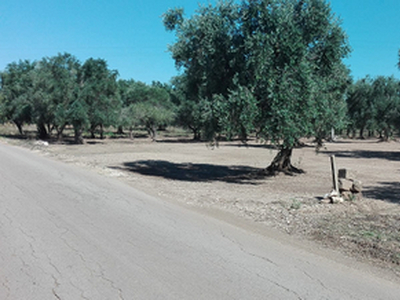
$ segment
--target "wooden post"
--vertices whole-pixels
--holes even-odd
[[[337,170],[335,155],[333,155],[330,157],[331,163],[332,176],[333,182],[333,187],[336,192],[339,193],[338,175]]]

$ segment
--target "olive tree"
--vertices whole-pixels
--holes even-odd
[[[35,112],[36,118],[45,121],[48,125],[48,130],[50,134],[53,128],[57,131],[57,140],[62,140],[63,132],[69,121],[67,113],[71,106],[77,99],[79,91],[78,73],[81,66],[79,61],[73,56],[67,53],[63,53],[56,56],[43,58],[39,63],[35,75],[35,89],[37,96],[35,99]],[[46,135],[46,132],[41,135]],[[41,130],[44,131],[43,127]]]
[[[90,125],[89,130],[93,139],[97,128],[100,128],[100,137],[103,138],[103,127],[106,126],[116,125],[121,106],[119,97],[118,96],[117,83],[116,79],[118,75],[118,71],[109,69],[106,61],[102,59],[98,59],[88,58],[80,69],[79,75],[80,88],[79,97],[85,104],[87,108],[87,114]]]
[[[170,95],[166,88],[162,84],[155,82],[150,85],[142,82],[131,80],[127,81],[120,79],[119,84],[120,94],[123,105],[122,111],[120,119],[120,124],[129,128],[130,136],[132,139],[132,129],[136,126],[144,126],[153,140],[155,141],[158,127],[169,125],[174,121],[175,115],[175,108],[170,99]]]
[[[292,151],[301,137],[318,135],[317,131],[325,130],[332,120],[326,117],[334,107],[323,105],[333,99],[338,108],[335,118],[340,119],[344,117],[343,108],[345,104],[343,94],[348,81],[348,73],[341,60],[349,53],[346,35],[340,26],[340,20],[335,17],[328,3],[323,0],[255,0],[238,3],[230,2],[219,2],[215,7],[211,5],[200,8],[192,18],[184,18],[182,9],[169,10],[164,16],[164,23],[167,29],[176,32],[177,42],[169,47],[177,65],[186,77],[188,97],[197,101],[204,100],[208,109],[206,130],[215,133],[229,131],[231,136],[236,133],[244,137],[254,129],[261,136],[277,145],[280,151],[267,169],[271,172],[281,171],[288,172],[300,171],[291,165]],[[343,77],[336,76],[338,70]]]
[[[23,125],[28,124],[32,122],[32,109],[33,79],[33,72],[37,63],[26,60],[21,61],[8,64],[5,70],[1,73],[0,90],[1,95],[0,112],[0,120],[13,122],[16,125],[21,135],[23,135]]]

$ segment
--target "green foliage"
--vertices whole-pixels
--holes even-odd
[[[219,117],[221,127],[226,131],[228,138],[232,138],[234,135],[239,134],[239,136],[242,140],[246,140],[249,134],[253,133],[255,131],[254,120],[258,118],[259,112],[257,108],[258,102],[251,91],[247,88],[239,85],[236,90],[231,91],[227,97],[218,95],[214,98],[218,104],[218,111],[222,113]]]
[[[79,73],[80,89],[79,98],[86,103],[88,109],[87,113],[90,124],[90,131],[93,137],[97,127],[109,126],[117,124],[118,116],[120,112],[119,109],[121,106],[117,91],[117,84],[116,79],[118,75],[118,71],[113,71],[108,69],[106,60],[98,59],[89,58],[82,66]],[[101,131],[101,136],[102,138],[103,131]]]
[[[4,72],[1,73],[1,89],[2,101],[0,107],[0,118],[4,121],[10,121],[15,123],[19,130],[20,134],[23,134],[22,126],[27,123],[31,123],[32,117],[32,104],[31,100],[33,92],[33,81],[32,74],[37,63],[26,60],[8,64]]]
[[[4,96],[0,91],[0,123],[2,123],[6,122],[6,120],[5,113],[4,113],[6,109],[4,102]]]
[[[66,114],[70,124],[72,125],[74,129],[75,141],[76,143],[81,144],[83,143],[82,133],[85,128],[90,124],[89,118],[87,113],[88,109],[85,102],[83,102],[78,99],[77,99],[70,105],[66,112]]]
[[[383,140],[387,140],[392,135],[394,130],[398,127],[400,116],[400,81],[392,77],[379,76],[373,79],[367,76],[366,78],[360,80],[353,84],[349,90],[347,100],[351,130],[360,130],[360,137],[363,138],[365,129],[379,132]]]
[[[258,99],[261,112],[258,123],[263,136],[284,147],[290,148],[294,146],[300,137],[314,135],[332,123],[324,118],[329,114],[328,107],[322,104],[329,102],[329,98],[335,98],[337,103],[343,101],[343,82],[334,77],[337,71],[347,80],[347,74],[341,60],[349,51],[346,42],[346,36],[339,26],[339,22],[334,19],[328,4],[324,1],[296,1],[250,1],[244,8],[242,12],[242,23],[244,34],[247,38],[246,49],[248,56],[247,65],[254,77],[248,82],[253,88]],[[335,118],[344,117],[336,113]]]
[[[24,123],[33,123],[37,125],[39,138],[46,139],[53,129],[56,129],[58,138],[61,139],[64,128],[69,124],[74,126],[77,141],[82,143],[82,131],[87,128],[93,133],[95,128],[112,125],[116,125],[119,113],[120,103],[116,82],[117,72],[109,70],[105,61],[100,59],[88,59],[83,65],[72,55],[66,53],[51,57],[47,57],[38,62],[21,61],[9,64],[5,71],[1,73],[1,85],[0,120],[14,122],[22,134],[22,127]]]
[[[189,19],[184,18],[182,9],[168,11],[164,16],[164,23],[168,30],[176,30],[177,42],[169,48],[178,68],[183,69],[183,74],[173,80],[174,92],[179,100],[178,120],[179,124],[192,130],[196,139],[200,137],[199,130],[203,132],[203,137],[212,136],[219,130],[219,121],[213,119],[216,115],[213,102],[214,95],[228,96],[229,90],[234,90],[233,80],[237,71],[237,65],[241,59],[237,47],[232,46],[239,44],[240,37],[237,30],[237,20],[239,16],[239,6],[231,2],[220,2],[214,7],[210,5],[199,8],[196,15]],[[173,23],[169,22],[174,18],[179,21]]]
[[[127,107],[132,104],[149,100],[152,97],[147,84],[139,81],[129,80],[119,80],[118,83],[119,92],[123,106]]]
[[[360,136],[364,138],[364,129],[374,129],[375,112],[375,108],[372,96],[372,84],[373,80],[369,77],[366,78],[359,80],[350,87],[348,91],[347,98],[348,111],[349,119],[349,123],[350,129],[354,130],[359,129],[360,131]]]
[[[204,135],[210,138],[224,131],[230,136],[237,134],[243,138],[252,130],[257,130],[258,134],[282,147],[288,155],[301,137],[314,135],[325,136],[328,127],[343,127],[345,112],[345,101],[343,95],[348,83],[348,71],[341,61],[350,52],[346,36],[326,1],[320,0],[253,0],[236,4],[232,2],[220,2],[214,7],[210,5],[201,8],[190,19],[183,19],[181,10],[170,10],[164,16],[164,23],[167,29],[175,31],[177,40],[170,50],[178,68],[183,69],[183,73],[176,88],[192,103],[204,102],[203,109],[204,123],[202,124]]]
[[[37,123],[47,123],[48,127],[55,128],[57,131],[58,140],[62,138],[63,130],[69,121],[67,111],[71,105],[77,98],[79,88],[78,81],[78,73],[81,66],[79,61],[75,57],[68,53],[64,53],[53,57],[43,58],[38,64],[35,74],[35,95],[34,99],[35,107],[35,112],[34,117]]]
[[[134,114],[141,124],[147,126],[145,127],[149,129],[157,127],[155,126],[160,126],[171,123],[173,119],[174,115],[173,111],[166,108],[161,105],[155,105],[150,102],[141,102],[132,105],[131,107],[134,112]]]
[[[181,25],[183,21],[183,14],[184,12],[182,8],[177,8],[173,9],[169,9],[163,16],[163,21],[164,25],[167,30],[171,31],[176,29],[176,27]]]
[[[156,131],[158,127],[170,125],[175,120],[175,105],[170,101],[169,87],[155,81],[151,86],[141,82],[120,80],[118,83],[119,88],[119,92],[123,106],[119,122],[120,125],[129,127],[131,132],[134,126],[144,126],[149,133],[152,139],[156,139]]]
[[[170,50],[178,68],[183,68],[186,76],[185,81],[185,92],[190,100],[199,100],[203,98],[211,99],[214,94],[221,94],[226,95],[229,88],[233,87],[232,81],[235,74],[234,61],[237,56],[237,50],[232,45],[237,44],[236,39],[238,10],[238,6],[230,2],[220,2],[214,8],[210,5],[205,7],[200,8],[197,15],[190,19],[183,19],[179,18],[180,21],[174,24],[177,37],[177,41],[174,45],[170,46]],[[164,23],[174,13],[181,16],[183,11],[179,10],[171,11],[164,15]]]
[[[299,210],[301,208],[302,204],[302,202],[300,200],[296,199],[292,199],[292,202],[290,206],[289,205],[289,209],[294,210]]]
[[[193,138],[196,140],[200,140],[201,136],[201,130],[204,129],[205,119],[205,109],[204,102],[199,99],[194,98],[190,98],[186,92],[186,76],[179,76],[174,78],[173,79],[173,87],[170,92],[171,100],[177,107],[176,120],[177,124],[185,128],[190,129],[193,133]]]
[[[321,79],[315,82],[318,85],[314,94],[315,108],[313,118],[313,132],[320,147],[324,139],[327,139],[332,128],[336,130],[341,130],[346,128],[348,124],[347,113],[348,109],[347,104],[343,95],[344,95],[350,85],[349,70],[342,65],[337,65],[335,69],[330,76]]]
[[[383,140],[387,141],[392,134],[398,124],[400,104],[400,81],[399,81],[393,77],[388,77],[378,76],[374,81],[372,85],[372,97],[374,100],[376,110],[375,121],[378,130],[381,134]]]

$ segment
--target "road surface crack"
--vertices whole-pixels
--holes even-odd
[[[118,288],[114,282],[110,279],[105,276],[105,271],[102,266],[98,263],[98,266],[100,270],[100,277],[105,281],[109,283],[112,288],[118,292],[119,300],[125,300],[123,296],[123,294],[122,289]]]
[[[326,286],[324,284],[320,279],[316,278],[315,278],[310,275],[305,271],[303,270],[298,267],[295,267],[299,270],[307,277],[316,282],[325,289],[328,290],[330,289]]]
[[[56,298],[61,300],[61,298],[56,292],[56,290],[60,285],[57,279],[54,275],[51,275],[54,281],[54,286],[52,290],[53,293]]]
[[[228,240],[232,243],[238,246],[241,251],[250,256],[261,259],[275,266],[278,266],[275,262],[263,256],[258,255],[254,253],[252,253],[247,250],[243,247],[243,245],[238,242],[234,240],[233,240],[224,234],[224,233],[221,229],[220,233],[221,232],[222,237]]]
[[[70,280],[70,284],[75,288],[81,292],[81,298],[86,300],[90,300],[90,299],[84,296],[85,291],[76,285]]]

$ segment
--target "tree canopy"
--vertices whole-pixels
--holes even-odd
[[[392,77],[379,76],[374,79],[368,76],[357,81],[350,87],[347,98],[349,122],[349,129],[353,131],[359,130],[359,137],[364,139],[366,130],[372,132],[377,131],[381,139],[386,141],[392,136],[394,131],[399,128],[400,114],[400,81]]]
[[[23,125],[26,123],[31,123],[32,117],[32,103],[31,103],[33,84],[33,80],[31,74],[35,67],[35,63],[26,60],[8,64],[4,72],[1,73],[1,87],[2,101],[0,104],[0,115],[2,120],[8,120],[14,123],[18,128],[20,134],[23,134]]]
[[[224,131],[231,135],[238,134],[243,137],[255,129],[258,135],[275,143],[281,151],[270,167],[270,171],[297,171],[290,163],[291,151],[302,137],[322,134],[328,126],[339,126],[343,124],[345,100],[343,96],[348,83],[348,71],[341,60],[350,52],[345,33],[340,26],[340,20],[336,18],[327,2],[322,0],[257,0],[238,3],[221,1],[215,6],[210,5],[202,7],[191,18],[184,18],[182,9],[169,10],[164,16],[165,29],[175,31],[177,42],[169,47],[177,67],[183,70],[182,90],[193,103],[203,102],[208,118],[203,125],[203,130],[208,137]],[[326,118],[333,113],[334,117]]]
[[[167,87],[160,83],[154,82],[150,85],[138,81],[130,80],[121,80],[118,82],[123,106],[121,117],[121,125],[128,126],[132,138],[132,128],[137,125],[144,126],[153,140],[156,140],[157,128],[173,123],[175,116],[175,106],[171,101],[171,97]]]

